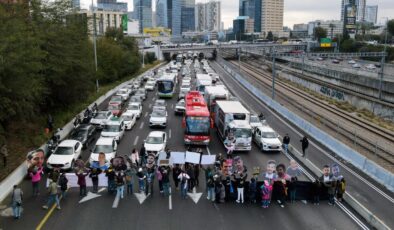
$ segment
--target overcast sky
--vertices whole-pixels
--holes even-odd
[[[328,20],[332,19],[336,20],[340,20],[340,10],[341,0],[285,0],[284,25],[292,28],[295,23],[306,23],[317,19]],[[225,28],[232,27],[232,22],[238,15],[239,0],[220,0],[222,8],[222,19]],[[378,14],[378,22],[386,20],[382,18],[385,17],[394,18],[394,0],[367,0],[367,5],[379,5]],[[127,2],[130,10],[132,10],[133,0],[117,0],[120,2]],[[91,0],[81,0],[84,6],[90,4]],[[210,0],[196,0],[196,2],[207,2]],[[156,3],[156,0],[152,1]]]

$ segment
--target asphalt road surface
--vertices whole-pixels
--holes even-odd
[[[356,223],[337,207],[330,206],[324,201],[318,206],[299,202],[288,204],[284,209],[274,203],[269,209],[263,209],[257,204],[238,204],[234,203],[214,204],[206,199],[204,174],[200,171],[200,184],[197,188],[197,193],[204,192],[197,204],[190,198],[183,200],[180,196],[180,192],[175,190],[172,182],[172,198],[159,196],[157,182],[154,186],[154,195],[147,198],[141,205],[135,195],[130,195],[120,200],[118,206],[114,205],[115,197],[102,190],[101,196],[79,204],[80,197],[78,189],[71,189],[68,193],[67,198],[61,201],[61,210],[45,210],[40,207],[46,203],[47,198],[43,182],[41,185],[41,194],[37,197],[33,197],[29,180],[24,181],[21,186],[25,194],[22,217],[19,221],[9,217],[0,217],[0,229],[36,229],[41,223],[44,229],[92,229],[99,230],[104,229],[199,229],[281,229],[361,229]],[[144,102],[143,114],[131,131],[127,131],[118,148],[118,155],[130,154],[133,148],[140,148],[149,132],[153,130],[149,126],[149,114],[151,110],[151,106],[156,97],[156,91],[151,91]],[[169,136],[168,148],[173,151],[179,150],[184,152],[182,121],[182,117],[174,115],[173,111],[176,101],[176,96],[172,99],[167,100],[168,120],[168,125],[164,130]],[[264,154],[254,145],[252,151],[240,154],[250,172],[253,166],[259,166],[264,169],[267,161],[272,159],[287,165],[289,160],[281,153]],[[213,129],[211,135],[212,139],[210,145],[204,150],[204,154],[213,154],[224,153],[225,149],[218,139]],[[240,89],[229,79],[225,79],[229,87],[236,90],[239,97],[253,107],[257,111],[261,111],[258,105]],[[89,156],[89,150],[84,150],[82,159],[87,160]],[[281,134],[286,131],[282,129],[277,131]],[[134,187],[135,193],[137,188],[135,182]],[[273,122],[273,118],[269,118],[269,122]],[[103,108],[106,102],[99,107]]]

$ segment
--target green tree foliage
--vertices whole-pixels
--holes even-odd
[[[273,41],[274,39],[273,33],[270,31],[269,31],[266,38],[267,39],[270,41]]]
[[[390,20],[387,22],[387,24],[388,32],[392,35],[394,36],[394,19]]]
[[[318,41],[320,42],[321,37],[322,38],[326,38],[327,36],[327,30],[321,27],[316,27],[314,30],[314,38]]]

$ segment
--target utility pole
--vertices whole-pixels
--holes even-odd
[[[275,63],[275,48],[273,48],[272,51],[272,56],[273,54],[272,59],[272,99],[275,100],[275,80],[276,76]]]
[[[238,51],[238,59],[239,73],[241,73],[241,48],[239,48]]]
[[[382,90],[383,86],[384,70],[385,61],[387,49],[387,45],[388,29],[388,18],[386,18],[386,26],[385,39],[384,50],[384,54],[381,60],[380,76],[379,91],[379,99],[382,100]]]
[[[96,31],[96,15],[94,9],[94,5],[93,0],[92,1],[92,7],[93,25],[93,41],[94,51],[95,69],[97,75],[98,66],[97,57],[97,53],[96,36],[97,36]],[[98,93],[99,87],[98,78],[97,80],[96,78],[96,90]]]

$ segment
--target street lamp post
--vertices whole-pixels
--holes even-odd
[[[92,1],[92,7],[93,25],[93,41],[94,51],[95,69],[97,75],[98,66],[97,55],[96,35],[97,37],[96,30],[96,15],[94,9],[94,5],[93,0]],[[98,79],[96,79],[96,91],[100,90],[99,89],[99,86]]]
[[[381,100],[382,98],[383,79],[384,77],[384,69],[386,54],[387,50],[387,46],[388,30],[388,18],[386,18],[386,25],[385,38],[384,51],[384,55],[382,56],[381,63],[380,73],[379,90],[379,99]]]

